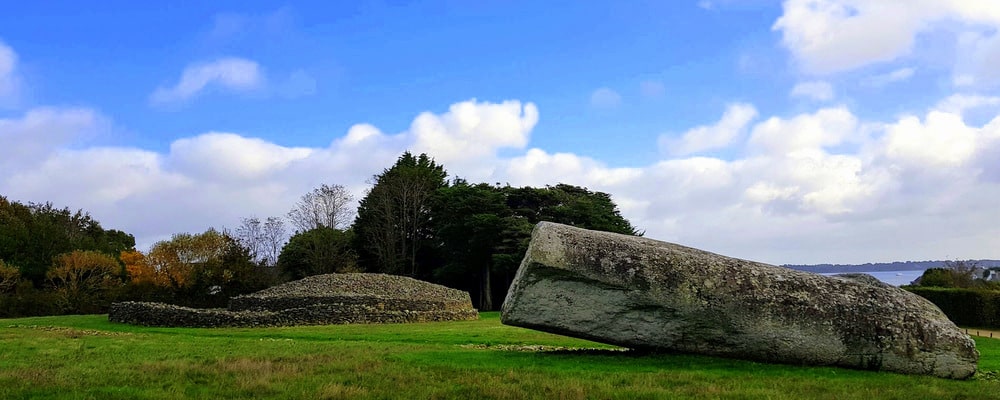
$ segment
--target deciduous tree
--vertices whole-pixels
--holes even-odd
[[[47,280],[60,296],[63,309],[68,312],[100,312],[107,306],[110,291],[122,285],[121,276],[121,266],[115,258],[95,251],[81,251],[77,250],[57,256],[52,267],[46,274]]]
[[[235,231],[235,237],[243,247],[247,249],[257,263],[263,266],[271,267],[275,266],[282,247],[286,240],[286,232],[283,219],[276,217],[269,217],[262,222],[258,217],[242,218],[239,228],[238,226]]]
[[[14,266],[9,265],[2,260],[0,260],[0,294],[11,292],[17,285],[20,280],[20,270]]]
[[[292,236],[282,250],[277,263],[279,269],[285,278],[294,280],[317,274],[351,272],[360,271],[357,267],[357,257],[352,246],[353,238],[353,231],[349,230],[343,231],[327,227],[319,227],[303,232],[299,232]]]
[[[37,204],[33,203],[25,204],[11,201],[0,195],[0,259],[19,266],[23,277],[32,281],[37,287],[41,287],[45,280],[46,272],[51,266],[55,256],[75,250],[94,250],[113,257],[118,255],[121,251],[133,248],[135,244],[134,236],[121,231],[103,229],[100,224],[89,215],[81,210],[73,212],[66,208],[61,209],[54,207],[51,203]]]
[[[323,226],[338,229],[344,229],[349,225],[353,217],[352,210],[354,198],[344,186],[322,184],[321,186],[302,196],[291,211],[287,215],[289,221],[301,231],[305,231]]]

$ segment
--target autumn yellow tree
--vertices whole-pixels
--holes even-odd
[[[203,233],[195,235],[186,233],[176,234],[169,240],[157,242],[144,258],[145,265],[141,267],[134,267],[140,272],[148,271],[156,285],[178,289],[190,287],[194,283],[195,274],[201,267],[220,260],[225,253],[229,240],[225,235],[212,228]]]
[[[173,294],[173,301],[195,306],[222,306],[229,296],[263,289],[273,283],[272,268],[262,268],[255,263],[249,250],[227,233],[210,229],[200,234],[176,234],[169,240],[156,243],[141,260],[136,256],[125,262],[134,281],[138,276],[140,280],[151,277],[155,284]]]
[[[128,276],[129,282],[143,284],[150,284],[158,286],[163,286],[161,276],[146,260],[146,255],[137,250],[125,250],[117,257],[125,266],[125,272]]]
[[[107,305],[110,296],[109,291],[121,286],[121,266],[115,258],[99,252],[78,250],[69,253],[65,253],[56,257],[52,266],[46,274],[46,280],[54,289],[60,301],[61,308],[66,312],[102,312]]]

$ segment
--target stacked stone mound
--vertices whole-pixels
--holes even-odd
[[[638,237],[584,230],[568,226],[542,222],[535,228],[528,250],[503,305],[500,319],[503,323],[628,347],[667,350],[790,364],[828,365],[964,379],[974,374],[979,355],[972,340],[962,332],[932,303],[914,294],[860,274],[831,277],[727,257],[687,247]]]
[[[479,314],[472,306],[469,293],[406,277],[380,274],[353,273],[318,275],[272,287],[255,293],[231,298],[229,309],[197,309],[157,303],[137,302],[113,303],[109,313],[109,321],[148,326],[194,327],[249,327],[371,323],[398,323],[461,320],[476,320]]]

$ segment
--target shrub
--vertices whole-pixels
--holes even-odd
[[[940,308],[948,318],[958,325],[975,327],[990,328],[1000,327],[1000,291],[970,289],[960,288],[948,288],[917,286],[906,286],[905,289],[927,299]]]

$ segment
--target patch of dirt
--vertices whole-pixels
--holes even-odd
[[[964,332],[971,336],[985,337],[989,338],[1000,339],[1000,331],[996,330],[983,329],[979,328],[959,328]]]
[[[133,333],[125,332],[104,331],[79,329],[68,327],[29,325],[8,325],[7,328],[14,328],[40,330],[44,331],[61,333],[71,338],[76,338],[84,336],[129,336]]]

